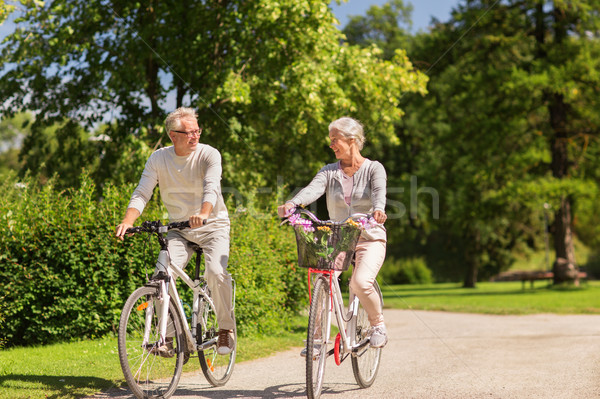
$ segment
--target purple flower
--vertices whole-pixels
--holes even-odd
[[[314,228],[311,221],[306,219],[302,218],[300,214],[294,214],[289,217],[288,220],[290,224],[294,226],[298,225],[303,227],[305,233],[314,232]]]
[[[358,219],[358,221],[362,229],[367,230],[368,230],[378,225],[378,223],[371,217],[368,218],[362,217]]]

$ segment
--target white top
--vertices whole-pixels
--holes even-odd
[[[356,213],[371,213],[377,210],[384,211],[386,202],[386,186],[387,178],[385,170],[381,163],[366,159],[352,177],[353,181],[350,204],[346,204],[343,185],[343,173],[338,162],[326,165],[319,171],[310,183],[289,201],[297,205],[307,205],[315,201],[325,193],[329,216],[332,220],[341,221]],[[379,225],[362,232],[361,236],[365,239],[372,240],[386,240],[386,231],[383,226]]]
[[[171,222],[188,220],[190,216],[200,213],[203,202],[210,202],[214,207],[208,218],[215,221],[193,230],[198,231],[204,230],[211,231],[220,225],[229,227],[228,213],[222,196],[220,184],[222,170],[220,153],[214,148],[205,144],[198,144],[195,151],[187,156],[177,156],[173,146],[162,148],[154,152],[147,161],[139,183],[132,196],[128,207],[137,209],[141,214],[152,195],[154,188],[158,183],[162,201],[167,209]]]
[[[344,199],[347,205],[351,205],[351,197],[354,180],[354,176],[350,176],[346,175],[342,170],[342,185],[343,189]]]

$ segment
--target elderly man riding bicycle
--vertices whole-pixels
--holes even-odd
[[[170,222],[190,220],[191,230],[171,230],[168,235],[168,249],[172,262],[184,269],[193,253],[189,243],[195,243],[204,249],[206,277],[215,305],[219,327],[218,353],[223,355],[231,353],[235,346],[234,337],[235,321],[232,315],[232,286],[231,275],[226,271],[229,257],[230,225],[228,214],[221,192],[220,183],[222,170],[220,153],[213,147],[198,142],[202,131],[198,124],[196,112],[190,108],[181,107],[169,114],[165,120],[165,126],[173,145],[157,150],[149,157],[138,185],[134,191],[123,219],[116,229],[116,236],[122,239],[128,228],[132,227],[150,199],[156,185],[159,185],[161,198],[169,214]],[[169,356],[168,342],[160,353]],[[209,218],[212,223],[203,224]]]

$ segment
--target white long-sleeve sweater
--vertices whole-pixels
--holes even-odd
[[[173,146],[162,148],[154,152],[147,161],[139,183],[132,196],[128,207],[137,209],[141,214],[152,195],[155,185],[159,185],[161,198],[168,212],[170,221],[181,221],[188,220],[190,216],[200,213],[203,202],[209,202],[214,206],[209,219],[213,219],[217,224],[229,226],[228,212],[223,199],[220,185],[222,169],[220,152],[207,144],[198,144],[195,151],[187,156],[176,156]],[[206,225],[195,230],[200,230],[210,226]],[[212,229],[217,226],[211,223]]]

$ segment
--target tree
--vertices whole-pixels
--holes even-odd
[[[10,118],[6,118],[0,121],[0,175],[5,175],[11,170],[18,171],[21,167],[22,162],[19,161],[19,145],[23,138],[29,134],[32,117],[29,113],[22,113]]]
[[[440,219],[419,221],[424,226],[429,253],[442,253],[466,266],[464,286],[474,287],[480,273],[496,272],[510,265],[510,250],[521,242],[534,242],[544,202],[551,203],[556,211],[553,231],[557,259],[571,253],[570,228],[572,218],[571,199],[593,192],[585,173],[591,149],[597,146],[598,116],[593,110],[598,109],[598,63],[597,14],[581,11],[598,10],[598,1],[557,2],[551,7],[545,2],[523,1],[466,1],[455,10],[449,23],[437,23],[431,33],[418,35],[412,39],[410,59],[429,74],[428,97],[406,96],[402,106],[408,114],[396,131],[406,150],[401,156],[412,157],[414,161],[400,163],[434,187],[439,188],[442,199]],[[564,272],[555,268],[556,282],[565,280]]]
[[[333,24],[334,18],[325,0],[246,1],[240,0],[222,0],[206,2],[195,0],[133,3],[125,0],[56,0],[44,2],[22,0],[23,14],[16,22],[19,28],[7,38],[0,61],[5,67],[0,77],[0,97],[8,99],[0,108],[2,114],[10,115],[24,108],[36,111],[36,124],[49,125],[66,119],[78,122],[90,129],[102,122],[110,122],[104,132],[111,140],[104,143],[96,181],[110,179],[115,168],[126,167],[128,146],[140,139],[153,149],[168,143],[161,126],[165,114],[176,106],[189,105],[197,108],[205,131],[202,140],[221,149],[224,162],[224,185],[244,193],[256,187],[275,182],[278,175],[291,187],[304,183],[327,158],[326,127],[331,120],[343,115],[357,116],[367,125],[379,124],[371,139],[377,142],[394,140],[392,124],[401,118],[403,112],[395,106],[404,92],[424,91],[425,75],[415,72],[405,56],[399,55],[391,61],[383,61],[376,56],[377,50],[362,49],[340,44],[341,34]]]
[[[383,50],[383,58],[389,60],[393,58],[397,49],[402,49],[409,50],[410,40],[410,30],[412,26],[411,14],[414,8],[410,3],[405,5],[403,0],[390,0],[381,7],[374,5],[369,8],[365,16],[353,16],[343,30],[348,42],[354,44],[364,47],[368,47],[374,44],[378,47]]]

